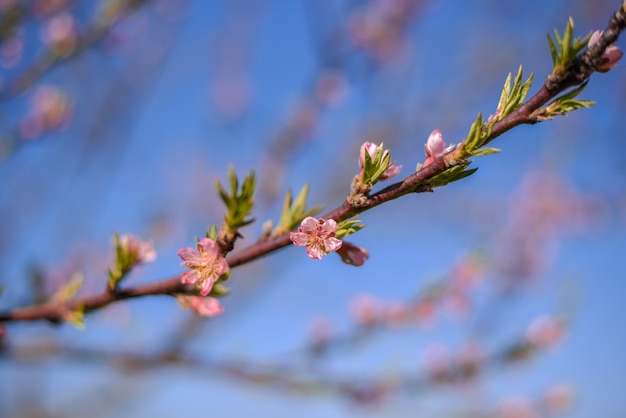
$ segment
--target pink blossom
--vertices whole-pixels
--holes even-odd
[[[343,245],[337,251],[341,258],[343,262],[347,264],[356,266],[360,266],[364,264],[365,260],[369,258],[369,253],[366,249],[356,245],[349,242],[343,241]]]
[[[515,396],[502,400],[497,407],[495,416],[498,418],[539,418],[540,416],[535,406],[531,400],[524,396],[518,395],[520,396]]]
[[[610,45],[606,49],[602,57],[602,62],[597,66],[597,71],[602,72],[607,72],[611,69],[617,66],[618,63],[622,57],[623,53],[620,48]],[[598,42],[603,32],[604,31],[596,30],[592,35],[588,43],[588,47],[590,47]]]
[[[380,147],[380,146],[370,142],[365,142],[360,149],[360,157],[359,161],[360,167],[360,171],[359,178],[362,178],[363,173],[364,169],[365,159],[365,152],[367,152],[372,160],[374,159]],[[402,166],[396,166],[391,161],[388,167],[378,179],[379,180],[386,180],[391,178],[397,175],[401,171]],[[390,154],[389,150],[384,150],[383,152],[382,159],[384,159]]]
[[[539,348],[552,348],[562,341],[566,333],[565,325],[562,320],[559,319],[552,316],[542,315],[535,319],[530,325],[527,332],[528,341]]]
[[[224,309],[218,299],[211,297],[193,296],[191,295],[179,296],[179,301],[186,307],[190,308],[200,316],[211,317],[219,315],[223,313]]]
[[[350,310],[353,317],[361,326],[373,326],[381,319],[382,311],[382,307],[379,301],[372,296],[368,295],[359,295],[352,300],[350,304]]]
[[[294,245],[299,246],[306,246],[306,250],[309,257],[313,259],[320,259],[325,255],[332,251],[337,251],[342,245],[342,241],[334,237],[337,229],[337,224],[335,220],[331,219],[318,219],[311,217],[307,217],[302,222],[297,232],[290,232],[290,238]]]
[[[178,251],[179,257],[184,261],[181,263],[192,270],[185,273],[180,277],[183,284],[196,284],[200,290],[200,295],[205,296],[209,294],[214,284],[221,276],[229,271],[229,267],[226,261],[219,251],[219,248],[215,241],[208,238],[203,238],[197,245],[197,250],[192,248],[184,247]]]
[[[131,256],[134,256],[135,263],[148,263],[156,260],[157,254],[153,246],[152,241],[143,241],[139,238],[131,234],[126,234],[121,236],[119,240],[120,246],[126,250]]]
[[[427,157],[423,165],[424,167],[430,164],[438,157],[444,154],[446,146],[444,140],[440,131],[435,129],[430,135],[425,146],[425,153]]]

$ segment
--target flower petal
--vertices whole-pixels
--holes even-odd
[[[185,284],[195,284],[201,277],[200,272],[197,270],[193,270],[183,273],[183,274],[181,278],[181,282]]]
[[[332,237],[325,239],[325,250],[328,254],[328,252],[337,251],[342,246],[343,242],[342,240]]]

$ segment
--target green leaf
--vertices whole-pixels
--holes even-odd
[[[224,284],[220,283],[215,283],[212,288],[210,294],[212,296],[224,296],[229,294],[230,293],[230,289],[225,286]]]
[[[570,17],[567,22],[562,38],[556,29],[554,29],[556,43],[548,34],[548,40],[553,63],[553,74],[562,74],[581,51],[586,47],[591,35],[590,34],[583,38],[574,38],[574,20]]]
[[[80,289],[84,283],[84,276],[81,272],[77,272],[72,275],[69,281],[54,293],[50,298],[50,302],[54,304],[61,304],[66,302],[72,298]]]
[[[84,319],[84,307],[80,306],[82,307],[66,312],[63,317],[65,321],[73,325],[77,328],[81,330],[85,328]]]
[[[214,241],[217,239],[218,233],[218,226],[214,224],[208,226],[207,229],[205,236],[210,239]]]
[[[557,52],[557,47],[554,41],[550,35],[549,33],[547,36],[549,44],[550,51],[553,63],[553,68],[556,67],[559,57],[558,50]]]
[[[535,112],[537,119],[541,121],[545,120],[549,120],[558,115],[564,115],[569,112],[582,108],[588,108],[596,103],[595,101],[587,100],[579,100],[575,99],[584,89],[589,81],[586,81],[578,87],[568,92],[557,98],[543,108]]]
[[[360,230],[365,227],[359,219],[354,218],[348,219],[343,221],[338,224],[338,227],[335,233],[335,238],[341,239],[354,233]]]
[[[497,109],[501,109],[505,107],[507,102],[510,95],[511,87],[511,82],[512,74],[513,73],[509,72],[505,81],[498,104]]]
[[[497,153],[502,152],[500,151],[502,150],[494,148],[486,147],[474,151],[472,156],[483,156]]]
[[[255,185],[255,179],[253,171],[245,177],[240,190],[238,178],[233,166],[229,167],[229,178],[230,192],[227,192],[218,180],[216,182],[216,188],[227,209],[227,213],[224,218],[227,228],[232,232],[253,222],[253,219],[248,218],[253,208],[254,202],[253,197]]]
[[[364,154],[363,174],[360,180],[361,185],[367,185],[370,187],[376,183],[391,164],[391,155],[389,151],[384,149],[384,143],[381,143],[378,147],[377,151],[373,159],[366,150]]]
[[[427,182],[433,187],[440,187],[459,180],[468,176],[474,173],[477,169],[477,168],[466,170],[467,166],[471,163],[468,163],[452,167],[449,169],[427,180]]]
[[[521,105],[524,101],[532,84],[533,76],[533,72],[526,81],[522,83],[522,75],[523,77],[522,65],[519,68],[512,86],[511,85],[511,73],[508,74],[499,102],[497,109],[497,120],[500,120],[507,116]]]

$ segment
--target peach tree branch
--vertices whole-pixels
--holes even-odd
[[[521,68],[513,88],[505,84],[502,98],[495,115],[483,123],[481,115],[477,118],[464,141],[435,155],[427,154],[431,161],[418,168],[415,172],[402,180],[370,195],[368,187],[364,192],[355,190],[360,199],[351,199],[352,194],[338,207],[324,214],[322,218],[342,222],[382,204],[408,194],[425,192],[472,174],[474,170],[464,170],[471,162],[468,158],[498,151],[483,147],[507,131],[521,124],[534,124],[589,104],[585,101],[578,101],[574,98],[584,87],[592,73],[596,71],[605,72],[615,63],[607,62],[608,51],[626,26],[626,2],[611,18],[607,27],[581,54],[587,40],[571,39],[573,25],[570,19],[562,38],[557,34],[558,51],[555,42],[550,38],[554,69],[537,93],[527,100],[523,101],[530,85],[531,78],[525,83],[521,84]],[[0,313],[0,322],[45,320],[58,323],[77,313],[82,314],[94,311],[118,301],[153,295],[197,294],[197,289],[181,282],[181,275],[144,285],[128,287],[110,286],[101,294],[77,298],[68,297],[60,302],[18,308]],[[245,213],[236,228],[221,229],[220,236],[221,257],[226,255],[225,259],[231,269],[272,253],[291,244],[290,233],[286,231],[273,235],[262,236],[257,242],[239,251],[227,255],[238,235],[237,228],[248,223]],[[381,151],[377,157],[378,162],[386,158]],[[580,86],[572,92],[566,93],[568,89],[575,86]],[[218,239],[216,227],[211,239]],[[231,197],[236,198],[237,189]],[[554,101],[544,107],[550,100]]]

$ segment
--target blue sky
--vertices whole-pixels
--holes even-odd
[[[358,149],[363,140],[384,141],[406,176],[423,158],[423,145],[432,129],[440,129],[449,143],[462,139],[478,112],[493,113],[506,74],[523,64],[525,73],[535,72],[534,93],[551,68],[545,33],[564,26],[568,16],[573,16],[580,36],[606,24],[615,2],[483,1],[461,3],[425,1],[407,29],[402,59],[379,63],[347,42],[324,37],[362,6],[360,2],[277,1],[273,2],[189,2],[183,14],[143,10],[119,32],[132,35],[128,54],[100,47],[48,73],[40,82],[64,87],[75,106],[72,124],[65,130],[22,145],[0,165],[1,261],[3,290],[0,307],[11,307],[29,302],[28,271],[34,264],[65,275],[71,267],[83,269],[88,279],[85,292],[100,292],[111,255],[112,232],[131,232],[155,241],[159,261],[138,271],[129,284],[168,278],[182,271],[176,253],[224,215],[213,186],[217,177],[224,183],[229,164],[241,174],[254,169],[258,176],[257,222],[246,229],[241,244],[253,243],[265,219],[277,220],[285,191],[311,183],[309,202],[331,209],[341,203],[358,168]],[[104,361],[75,361],[57,357],[37,362],[3,357],[0,361],[0,402],[11,415],[21,407],[18,394],[28,388],[47,414],[166,417],[183,412],[186,416],[294,416],[348,416],[440,416],[468,406],[490,408],[509,395],[539,396],[549,386],[563,382],[573,385],[577,397],[570,417],[618,417],[626,413],[620,390],[626,367],[623,357],[626,341],[618,327],[623,310],[622,256],[625,245],[624,148],[621,126],[626,79],[623,65],[593,78],[582,96],[599,104],[547,123],[516,128],[493,143],[504,152],[475,160],[477,174],[430,194],[408,196],[361,215],[366,227],[351,239],[369,250],[372,258],[360,269],[345,265],[334,255],[317,262],[308,259],[302,248],[291,248],[233,271],[224,315],[204,325],[187,346],[190,353],[206,359],[241,359],[256,363],[298,363],[302,359],[291,354],[306,343],[312,318],[328,317],[337,333],[352,329],[348,306],[356,294],[373,294],[383,300],[404,301],[445,273],[453,263],[473,248],[491,255],[499,250],[497,237],[509,226],[519,190],[530,170],[546,169],[565,179],[569,186],[593,203],[588,227],[581,233],[560,234],[547,248],[552,254],[542,273],[496,310],[495,331],[481,342],[491,348],[524,331],[537,315],[560,312],[565,302],[574,305],[570,332],[562,344],[527,363],[489,371],[472,392],[437,388],[416,394],[403,394],[372,410],[356,407],[336,394],[294,395],[270,385],[243,384],[222,375],[166,366],[137,371],[120,371]],[[86,331],[40,324],[13,324],[7,329],[16,345],[55,339],[72,346],[150,353],[170,344],[189,316],[170,298],[158,297],[116,306],[88,318]],[[425,347],[436,342],[456,349],[473,334],[473,318],[459,321],[444,314],[433,328],[406,327],[394,329],[332,356],[323,368],[329,375],[356,376],[419,370]],[[310,135],[303,135],[282,158],[276,158],[276,145],[297,112],[316,121]],[[310,105],[319,74],[342,75],[338,103],[322,108]],[[0,104],[6,131],[25,113],[31,91]],[[221,98],[245,98],[242,110],[224,114],[215,103],[216,86],[238,85]],[[492,275],[476,302],[488,300]],[[38,46],[33,39],[25,53],[36,54]],[[123,31],[140,26],[144,32]]]

